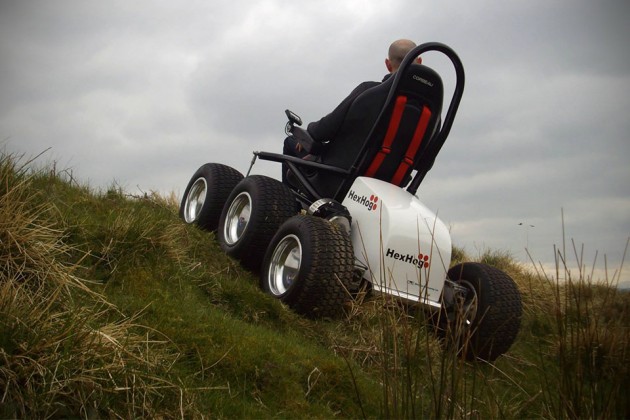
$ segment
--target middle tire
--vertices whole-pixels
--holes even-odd
[[[282,301],[298,313],[312,317],[337,317],[343,313],[344,307],[351,299],[350,289],[352,283],[354,264],[354,255],[350,238],[341,228],[324,219],[308,215],[298,215],[291,218],[284,223],[273,238],[265,256],[260,282],[263,290]]]
[[[290,189],[279,181],[269,177],[260,175],[254,175],[245,178],[233,189],[224,206],[219,223],[218,234],[219,243],[224,252],[233,257],[239,259],[246,268],[256,271],[260,268],[267,247],[273,236],[285,220],[296,214],[299,205]]]

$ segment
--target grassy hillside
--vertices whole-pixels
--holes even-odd
[[[40,418],[51,417],[287,417],[291,418],[430,417],[626,417],[630,415],[630,306],[630,295],[608,285],[591,285],[579,269],[565,285],[554,279],[568,277],[561,260],[554,276],[521,267],[502,251],[490,251],[476,258],[505,270],[516,280],[523,295],[525,311],[521,333],[511,351],[492,364],[463,362],[452,349],[444,349],[427,326],[422,313],[379,296],[360,299],[349,310],[346,318],[336,321],[315,321],[302,318],[259,290],[257,278],[222,253],[211,234],[183,224],[177,217],[177,199],[152,194],[135,198],[114,187],[102,192],[94,191],[53,170],[31,170],[13,156],[0,156],[0,417]],[[457,261],[468,259],[460,249],[454,252]]]

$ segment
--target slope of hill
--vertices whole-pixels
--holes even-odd
[[[366,417],[625,417],[630,415],[630,403],[626,391],[630,385],[630,296],[609,285],[594,286],[579,273],[569,284],[560,284],[548,275],[522,267],[501,251],[488,251],[477,259],[506,270],[521,287],[525,308],[522,330],[512,350],[493,364],[463,362],[453,348],[444,348],[434,336],[421,313],[379,296],[364,297],[348,308],[345,319],[315,321],[302,318],[259,290],[257,278],[220,252],[212,234],[185,225],[178,219],[176,198],[153,195],[131,197],[116,187],[98,193],[51,169],[34,171],[22,165],[20,158],[3,154],[0,160],[0,417],[229,417],[349,418]],[[455,249],[456,260],[467,259],[461,250]]]

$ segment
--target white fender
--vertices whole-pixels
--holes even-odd
[[[342,203],[349,211],[352,218],[351,237],[356,259],[368,268],[363,277],[372,283],[373,288],[378,291],[436,307],[440,307],[440,297],[449,265],[452,251],[450,234],[447,228],[437,216],[420,202],[417,197],[394,185],[373,178],[357,177]]]

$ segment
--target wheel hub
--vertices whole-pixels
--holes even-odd
[[[461,321],[466,327],[470,327],[477,316],[478,298],[475,288],[471,283],[465,280],[461,280],[456,283],[458,287],[455,291],[455,301],[454,314],[460,323]]]
[[[267,281],[268,281],[270,291],[274,296],[279,297],[288,291],[299,273],[302,257],[302,248],[299,239],[294,235],[288,235],[280,241],[274,250],[270,261]]]
[[[252,200],[250,196],[247,192],[242,192],[233,200],[227,212],[224,228],[224,236],[227,243],[233,245],[241,238],[247,228],[251,214],[251,207]]]
[[[204,177],[197,179],[191,187],[187,196],[183,215],[186,222],[191,223],[195,222],[198,218],[206,198],[207,185]]]

